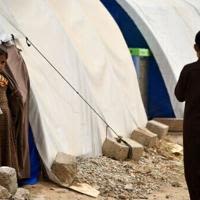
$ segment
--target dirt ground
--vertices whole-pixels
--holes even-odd
[[[189,200],[188,192],[184,178],[182,157],[182,153],[171,151],[170,145],[174,143],[181,143],[181,135],[180,138],[175,140],[171,138],[161,142],[155,149],[146,149],[143,157],[140,162],[136,163],[131,161],[125,162],[114,161],[114,160],[103,157],[94,159],[92,158],[81,162],[78,177],[78,179],[89,184],[100,191],[100,194],[97,200],[105,200],[124,199],[129,200],[133,199],[137,200],[141,199],[158,200],[164,200],[168,199],[173,200]],[[78,193],[65,188],[62,188],[49,181],[41,181],[39,184],[31,186],[25,186],[31,193],[32,200],[73,200],[89,200],[96,199]],[[130,194],[131,193],[135,193],[136,195]]]
[[[60,188],[60,187],[52,183],[48,182],[40,182],[40,183],[34,186],[29,186],[25,187],[27,188],[31,191],[32,199],[35,200],[89,200],[96,199],[69,190],[64,188]],[[166,185],[161,183],[161,189],[158,190],[160,191],[156,191],[149,195],[147,199],[152,200],[164,200],[168,199],[173,200],[189,200],[188,193],[184,180],[185,179],[181,176],[179,180],[176,180],[182,183],[180,187],[174,187],[170,185],[166,184]],[[105,197],[98,197],[97,200],[113,200],[116,198],[109,197],[103,198]],[[138,200],[140,199],[135,199]]]
[[[61,188],[53,183],[49,182],[45,182],[43,181],[36,185],[32,186],[25,187],[31,191],[32,200],[66,200],[70,199],[75,200],[91,200],[96,198],[88,197],[88,196],[77,193],[64,188]],[[152,200],[164,200],[168,199],[173,200],[189,200],[189,198],[187,188],[184,179],[181,175],[179,180],[178,180],[181,184],[181,186],[177,187],[173,187],[172,185],[166,184],[162,184],[161,189],[158,190],[149,195],[147,199]],[[96,200],[113,200],[116,198],[108,197],[104,198],[99,196]],[[138,200],[140,199],[135,199]]]

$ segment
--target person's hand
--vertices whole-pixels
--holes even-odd
[[[8,85],[8,81],[4,76],[0,75],[0,86],[2,87],[6,87],[4,86]]]

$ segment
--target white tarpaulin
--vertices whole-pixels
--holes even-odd
[[[47,169],[50,169],[52,163],[57,153],[62,152],[75,155],[86,155],[95,156],[101,154],[101,147],[106,135],[106,126],[85,103],[66,83],[39,54],[33,47],[28,47],[21,31],[25,34],[61,73],[100,114],[110,125],[116,132],[123,136],[129,136],[133,129],[145,126],[147,120],[140,94],[134,67],[126,45],[118,28],[110,16],[98,0],[81,0],[77,1],[73,0],[64,1],[48,0],[14,0],[0,0],[0,35],[13,34],[20,40],[18,45],[22,50],[22,54],[27,65],[31,81],[32,95],[30,101],[30,121],[38,150]]]
[[[174,88],[179,76],[181,70],[185,64],[196,61],[197,59],[193,47],[195,35],[200,29],[200,1],[196,0],[126,0],[116,0],[130,16],[136,24],[139,29],[145,38],[153,53],[155,57],[158,64],[166,85],[171,101],[174,110],[177,117],[183,117],[183,104],[178,103],[174,95]]]

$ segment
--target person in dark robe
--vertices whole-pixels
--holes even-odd
[[[0,48],[0,112],[0,162],[0,166],[8,166],[12,167],[16,169],[17,173],[19,172],[19,168],[17,155],[16,136],[13,127],[13,122],[11,113],[8,101],[7,93],[11,86],[10,82],[5,75],[3,71],[6,67],[7,58],[8,56],[7,51],[5,47],[1,45]],[[10,90],[10,92],[16,92],[11,90]]]
[[[18,179],[24,179],[30,177],[30,170],[29,147],[28,138],[29,132],[28,130],[29,126],[28,113],[29,101],[29,95],[30,87],[29,78],[26,66],[21,55],[19,51],[15,45],[9,46],[3,46],[6,50],[8,57],[6,65],[2,70],[2,74],[8,81],[8,87],[6,91],[6,94],[11,117],[12,125],[12,130],[14,137],[15,147],[17,162],[17,166],[15,167],[12,165],[15,168],[17,172]],[[7,164],[7,166],[12,166],[8,164]]]
[[[191,200],[200,200],[200,30],[196,35],[194,48],[196,51],[198,59],[196,62],[186,65],[182,70],[177,84],[175,88],[175,95],[179,102],[185,102],[184,118],[183,129],[183,136],[184,158],[184,163],[185,177],[189,192]]]
[[[20,95],[11,95],[12,93],[11,91],[10,95],[8,90],[8,95],[9,103],[14,121],[14,128],[16,133],[17,151],[19,167],[19,178],[21,179],[30,178],[30,166],[29,143],[29,107],[30,85],[29,77],[26,65],[22,57],[19,49],[14,45],[7,46],[8,58],[7,62],[9,66],[4,70],[8,78],[12,84],[11,90],[15,90]]]

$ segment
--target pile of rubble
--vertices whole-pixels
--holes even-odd
[[[30,196],[29,191],[23,188],[18,188],[16,173],[15,169],[8,167],[0,167],[0,199],[7,200],[30,200]]]
[[[183,175],[182,155],[180,154],[179,156],[175,155],[171,152],[166,153],[167,149],[165,147],[165,141],[162,141],[162,144],[158,144],[157,148],[146,148],[143,156],[139,162],[129,161],[119,161],[115,160],[105,157],[81,159],[81,157],[78,161],[78,174],[76,178],[78,182],[83,182],[87,183],[91,185],[100,191],[100,196],[105,197],[111,197],[117,199],[147,199],[147,196],[155,191],[159,190],[161,186],[161,183],[166,184],[170,184],[174,187],[179,187],[182,185],[177,182],[179,176]]]

